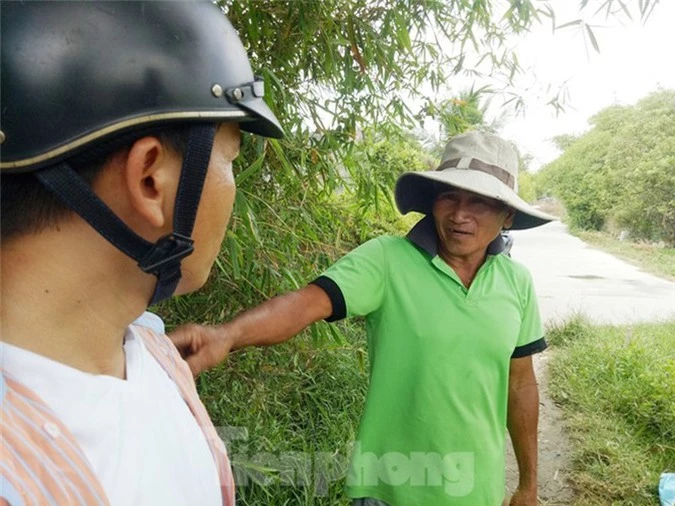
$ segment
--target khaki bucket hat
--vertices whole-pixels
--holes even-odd
[[[447,144],[439,167],[435,170],[424,172],[406,172],[398,178],[395,189],[395,200],[399,210],[403,215],[413,210],[430,216],[439,184],[459,188],[501,201],[516,211],[512,228],[516,230],[536,227],[558,219],[534,208],[518,196],[518,156],[511,144],[495,135],[476,131],[472,131],[453,137]]]

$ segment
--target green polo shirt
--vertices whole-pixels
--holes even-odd
[[[343,257],[314,282],[331,296],[334,311],[331,320],[357,315],[366,317],[368,350],[370,361],[370,384],[347,479],[347,493],[351,498],[368,497],[380,499],[394,506],[439,506],[444,505],[499,506],[504,496],[504,460],[509,368],[511,358],[533,354],[546,348],[532,281],[527,269],[504,255],[489,255],[467,291],[457,275],[435,252],[435,238],[428,232],[416,235],[414,229],[407,238],[385,236],[367,242]]]

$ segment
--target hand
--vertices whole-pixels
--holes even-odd
[[[208,369],[217,365],[227,357],[233,345],[233,336],[227,324],[216,327],[192,324],[188,324],[177,328],[168,336],[176,347],[181,355],[187,362],[194,376]]]
[[[508,506],[537,506],[538,502],[536,489],[523,489],[517,488],[510,501]]]

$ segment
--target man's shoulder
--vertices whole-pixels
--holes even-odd
[[[131,324],[129,329],[138,338],[142,344],[142,348],[155,360],[174,382],[178,383],[186,378],[190,378],[186,383],[192,383],[192,376],[187,365],[180,355],[178,351],[166,334],[163,320],[155,314],[147,311]]]
[[[370,240],[370,241],[378,243],[386,252],[411,251],[415,251],[417,248],[410,240],[405,237],[393,235],[382,235]]]
[[[499,265],[503,272],[516,281],[520,283],[530,283],[532,279],[529,269],[523,264],[504,254],[500,254],[495,257],[495,263]]]
[[[407,242],[403,237],[386,234],[367,239],[363,244],[371,244],[390,245],[397,244],[401,242]]]
[[[164,335],[166,331],[164,322],[159,316],[149,311],[145,311],[145,312],[131,324],[138,327],[143,327],[151,330],[157,334]]]
[[[349,252],[345,257],[359,257],[380,258],[384,260],[389,256],[407,249],[414,249],[414,247],[408,240],[403,237],[388,235],[382,235],[367,240]]]

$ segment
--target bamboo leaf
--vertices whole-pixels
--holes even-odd
[[[585,28],[592,45],[596,52],[600,53],[599,45],[598,44],[592,29],[590,25],[584,24]]]
[[[556,29],[560,29],[568,27],[573,26],[583,25],[584,23],[582,19],[576,19],[576,20],[557,26]]]
[[[262,167],[265,156],[264,151],[252,164],[243,171],[236,175],[235,180],[237,185],[242,185],[246,180],[252,176],[257,175],[260,171]]]

